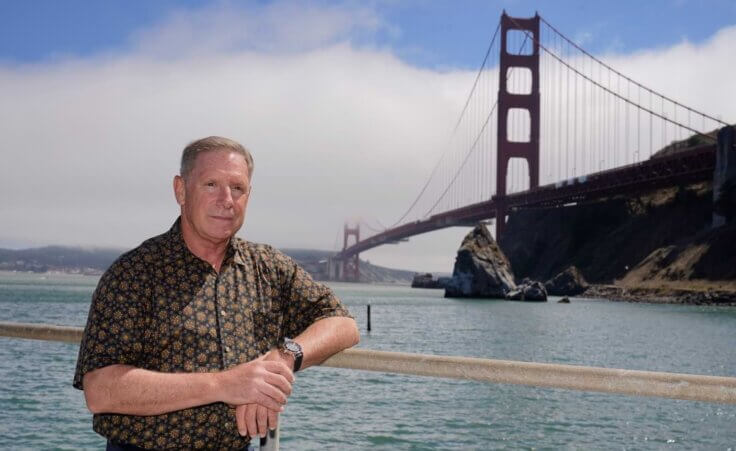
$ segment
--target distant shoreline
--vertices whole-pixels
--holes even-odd
[[[51,275],[70,275],[77,276],[94,277],[98,278],[105,272],[96,270],[88,272],[85,272],[70,270],[69,271],[56,269],[43,271],[21,270],[11,269],[0,269],[0,274],[13,274],[36,275],[40,276]]]
[[[0,268],[0,273],[11,273],[34,274],[42,275],[49,274],[53,274],[58,275],[62,274],[67,275],[79,275],[96,277],[100,276],[105,272],[99,269],[91,268],[80,269],[76,268],[62,269],[57,268],[41,270],[19,269]]]

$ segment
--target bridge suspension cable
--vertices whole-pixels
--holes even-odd
[[[464,118],[477,87],[482,74],[488,62],[489,57],[496,41],[500,27],[500,20],[493,34],[490,42],[471,89],[466,99],[465,103],[451,134],[451,138],[456,134],[459,127]],[[391,227],[392,228],[396,226],[402,222],[414,208],[422,197],[431,183],[434,177],[450,150],[450,146],[447,145],[430,174],[426,182],[415,199],[409,207],[404,213]]]
[[[540,21],[546,25],[557,34],[579,51],[596,62],[617,75],[623,78],[627,81],[634,84],[638,87],[642,88],[680,107],[719,123],[724,126],[730,125],[719,119],[680,103],[632,79],[613,68],[591,54],[581,47],[576,43],[568,38],[542,17],[540,15]]]
[[[487,116],[479,132],[454,175],[440,196],[428,211],[424,214],[424,218],[430,216],[439,203],[443,200],[450,189],[458,178],[476,147],[491,118],[497,107],[498,101],[496,100],[491,110]]]
[[[428,217],[433,213],[435,209],[444,198],[457,180],[468,162],[470,157],[476,149],[478,144],[492,117],[498,105],[498,99],[497,97],[494,103],[486,118],[471,145],[468,149],[461,163],[449,182],[436,201],[429,210],[425,213],[424,218]],[[526,46],[529,41],[529,36],[527,35],[522,42],[517,53],[521,53],[522,49]],[[514,68],[511,68],[506,75],[506,79],[508,82],[514,72]]]
[[[568,180],[604,170],[636,163],[656,155],[663,155],[700,144],[711,144],[715,142],[714,131],[724,125],[724,121],[685,105],[625,75],[598,57],[593,56],[540,17],[541,33],[538,44],[540,49],[541,97],[542,110],[540,149],[541,164],[540,181],[544,184]],[[639,60],[636,64],[647,64]]]
[[[386,227],[383,227],[377,219],[376,221],[382,229],[378,229],[373,226],[364,220],[360,218],[359,224],[362,226],[375,233],[380,233],[386,230]]]
[[[714,142],[716,141],[715,137],[706,134],[688,125],[669,118],[665,115],[640,105],[610,88],[603,85],[577,69],[577,68],[566,62],[559,56],[547,48],[540,42],[538,46],[572,72],[588,81],[597,87],[607,92],[615,97],[652,115],[666,121],[683,128]],[[583,50],[575,44],[571,43],[578,49],[582,51],[586,55],[613,72],[617,75],[624,78],[628,81],[676,105],[701,115],[714,121],[727,125],[726,123],[700,112],[676,102],[634,81],[607,65],[606,65]],[[525,34],[533,39],[528,31],[524,31]],[[563,35],[561,35],[566,41],[571,42]],[[515,22],[512,17],[512,22]]]

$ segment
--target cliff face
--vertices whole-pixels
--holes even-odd
[[[622,279],[633,285],[656,281],[717,280],[721,281],[736,280],[736,226],[732,225],[711,230],[712,212],[712,192],[709,182],[687,187],[669,188],[631,199],[611,198],[594,203],[567,207],[519,211],[510,215],[506,232],[501,244],[517,278],[529,277],[536,280],[547,280],[572,265],[577,266],[588,281],[600,284]]]

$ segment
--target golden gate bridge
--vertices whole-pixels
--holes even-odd
[[[713,179],[716,164],[717,130],[729,125],[719,118],[687,106],[634,80],[588,52],[537,14],[532,18],[513,18],[503,12],[448,143],[416,198],[396,222],[383,230],[367,227],[375,234],[361,239],[360,223],[343,228],[343,249],[330,260],[330,274],[333,279],[359,281],[359,253],[378,246],[405,241],[412,236],[452,226],[470,226],[480,221],[495,220],[495,238],[501,241],[508,214],[522,208],[562,206],[619,194],[631,194],[656,188]],[[492,65],[492,55],[499,55],[498,65]]]

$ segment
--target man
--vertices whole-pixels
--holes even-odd
[[[291,259],[271,247],[243,241],[234,235],[242,226],[251,189],[253,162],[250,152],[234,141],[219,137],[208,137],[192,143],[183,150],[180,174],[174,178],[174,193],[182,213],[168,232],[148,240],[122,256],[103,275],[94,294],[78,358],[73,386],[83,389],[95,431],[108,438],[108,450],[134,449],[247,449],[250,437],[264,436],[268,428],[274,428],[293,386],[295,371],[323,362],[331,355],[356,344],[360,338],[353,318],[327,287],[317,283]]]

